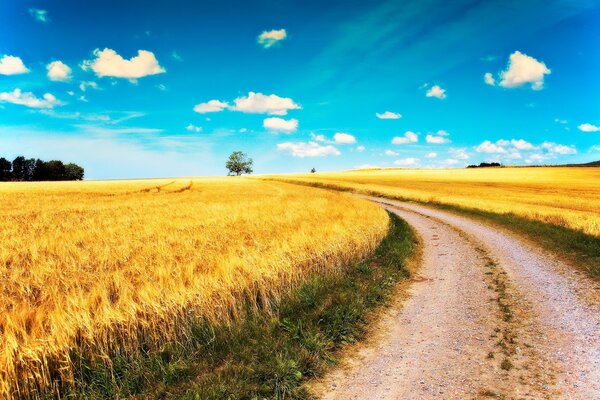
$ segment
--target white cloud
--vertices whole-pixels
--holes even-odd
[[[549,75],[551,72],[544,63],[539,61],[534,58],[524,54],[519,51],[516,51],[510,55],[507,69],[499,74],[500,81],[499,85],[506,88],[513,88],[520,87],[530,83],[533,90],[540,90],[543,88],[545,75]]]
[[[394,162],[395,165],[402,166],[414,166],[418,164],[418,159],[410,157],[410,158],[399,159],[395,161]]]
[[[374,164],[362,164],[357,166],[354,168],[358,170],[365,169],[381,169],[381,167]]]
[[[486,140],[479,145],[475,147],[476,151],[481,153],[496,154],[501,154],[506,153],[506,151],[501,145],[495,144],[491,142],[488,140]]]
[[[590,147],[589,151],[592,152],[600,152],[600,145],[594,145]]]
[[[96,58],[93,60],[87,60],[82,63],[82,69],[87,70],[91,68],[98,77],[111,77],[131,79],[136,79],[166,72],[164,68],[160,66],[153,52],[139,49],[137,55],[128,60],[117,54],[115,50],[106,48],[102,51],[98,49],[94,50],[93,54]]]
[[[456,159],[450,159],[452,158],[444,160],[443,164],[447,166],[452,166],[458,164],[460,161]]]
[[[234,111],[238,111],[246,113],[254,113],[285,116],[289,110],[301,109],[302,108],[290,98],[283,98],[276,95],[275,94],[267,95],[260,93],[249,92],[247,97],[240,97],[234,100],[235,105],[231,106],[230,109]]]
[[[47,65],[47,75],[50,80],[55,81],[60,81],[65,82],[70,80],[72,76],[71,75],[72,71],[69,66],[60,61],[53,61]]]
[[[394,137],[392,140],[392,144],[402,144],[413,143],[418,142],[418,138],[417,134],[411,131],[407,131],[403,136],[399,137]]]
[[[352,144],[356,143],[356,139],[353,135],[346,133],[341,132],[337,132],[334,136],[334,142],[338,144]]]
[[[215,112],[220,112],[229,107],[228,103],[217,100],[210,100],[209,102],[197,104],[193,109],[196,112],[201,114]]]
[[[0,75],[11,75],[22,74],[30,72],[28,68],[27,68],[19,57],[7,55],[4,55],[0,60]]]
[[[484,82],[489,85],[494,86],[496,82],[495,83],[495,79],[491,73],[488,72],[484,74]]]
[[[0,92],[0,102],[5,102],[24,106],[32,108],[52,108],[63,104],[53,95],[49,93],[45,93],[42,98],[38,98],[32,92],[23,92],[18,88],[10,92]]]
[[[446,137],[450,135],[445,131],[440,129],[437,133],[437,137],[431,134],[426,135],[426,142],[432,144],[445,144],[450,142],[450,140]]]
[[[434,97],[440,99],[444,99],[448,96],[445,94],[446,90],[437,85],[435,85],[430,88],[426,93],[426,97]]]
[[[555,143],[551,142],[544,142],[541,146],[542,148],[547,150],[548,152],[552,154],[563,155],[567,155],[576,154],[577,152],[575,146],[569,146]]]
[[[554,122],[561,124],[567,124],[568,121],[563,119],[556,118],[555,117]]]
[[[402,118],[402,115],[401,114],[389,111],[385,111],[384,113],[376,113],[376,117],[380,119],[398,119]]]
[[[50,21],[47,14],[48,14],[47,10],[38,9],[34,8],[29,8],[28,11],[31,16],[37,21],[40,22],[45,23]]]
[[[280,118],[274,117],[264,119],[263,123],[263,127],[273,132],[292,133],[296,131],[298,127],[298,119],[293,119],[287,120]]]
[[[327,140],[325,136],[321,134],[317,135],[318,134],[311,133],[311,136],[314,141],[321,142],[326,142]]]
[[[80,90],[83,92],[84,92],[89,88],[93,89],[98,90],[99,88],[97,83],[93,81],[82,81],[79,86]]]
[[[191,132],[197,132],[195,133],[201,132],[202,128],[198,126],[192,125],[194,124],[189,124],[185,129]]]
[[[600,131],[600,126],[598,126],[588,123],[584,123],[580,125],[579,124],[578,128],[580,131],[587,132],[596,132]]]
[[[331,155],[337,156],[341,154],[333,145],[321,145],[316,142],[285,142],[277,145],[277,150],[290,153],[292,156],[301,158],[310,157],[319,157]]]
[[[429,152],[431,153],[428,153],[425,157],[430,159],[435,158],[438,156],[438,153],[434,152]]]
[[[357,146],[356,149],[358,152],[363,152],[365,150],[365,146],[360,145],[362,146]]]
[[[535,148],[532,144],[522,139],[517,140],[513,139],[509,142],[515,149],[522,150],[534,150]]]
[[[264,31],[258,36],[257,41],[260,45],[267,49],[277,44],[283,40],[287,38],[287,33],[285,29],[276,30]]]
[[[388,150],[390,149],[386,150],[385,150],[384,154],[387,156],[398,156],[399,154],[399,153],[392,150]]]
[[[462,160],[466,160],[470,158],[469,154],[467,153],[466,148],[450,148],[448,151],[451,156],[456,159]]]

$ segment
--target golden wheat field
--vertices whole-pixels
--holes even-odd
[[[0,278],[3,282],[0,303],[0,397],[12,396],[35,397],[38,391],[52,390],[58,380],[63,384],[74,379],[70,356],[76,351],[90,357],[107,358],[113,352],[126,353],[139,348],[138,338],[143,335],[144,342],[159,343],[178,340],[189,315],[221,324],[235,318],[238,304],[262,302],[253,306],[265,307],[289,286],[299,282],[313,272],[333,271],[348,262],[365,256],[375,248],[387,232],[388,218],[383,210],[365,201],[342,194],[282,183],[233,178],[195,179],[0,184],[2,207],[0,211]]]
[[[277,176],[278,179],[326,184],[362,193],[377,194],[404,198],[414,200],[447,204],[500,213],[510,213],[579,230],[600,237],[600,168],[564,167],[519,167],[512,168],[446,169],[382,169],[360,170],[341,172]]]

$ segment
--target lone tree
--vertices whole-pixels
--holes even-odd
[[[229,157],[226,163],[226,168],[229,170],[228,175],[234,175],[238,176],[243,173],[250,174],[253,172],[252,166],[254,161],[244,153],[240,151],[234,151]]]
[[[312,173],[316,173],[316,169],[314,167],[309,171]]]

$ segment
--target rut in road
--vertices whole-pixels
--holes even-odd
[[[564,265],[555,258],[505,232],[501,232],[490,226],[446,212],[420,205],[367,197],[381,204],[407,221],[421,238],[423,249],[422,265],[409,290],[409,297],[400,308],[393,310],[383,318],[377,329],[381,334],[375,344],[362,348],[356,357],[351,357],[346,368],[339,369],[326,376],[317,389],[323,399],[457,399],[501,397],[507,399],[600,399],[600,305],[593,295],[597,284]]]

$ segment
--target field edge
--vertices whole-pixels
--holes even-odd
[[[262,178],[262,179],[307,186],[329,190],[333,190],[365,195],[393,200],[423,204],[474,218],[484,222],[492,223],[522,237],[527,241],[532,242],[548,250],[561,258],[567,263],[583,271],[594,280],[600,281],[600,238],[571,228],[519,216],[513,213],[497,213],[432,201],[421,201],[403,197],[386,195],[377,191],[363,190],[356,190],[335,184],[301,181],[292,179]]]
[[[417,254],[417,238],[408,224],[389,212],[390,226],[388,233],[371,256],[343,268],[337,273],[315,273],[270,308],[257,312],[248,305],[242,307],[242,317],[232,324],[216,327],[199,320],[190,333],[196,348],[192,352],[168,345],[159,354],[147,354],[145,358],[132,360],[125,358],[114,360],[115,375],[109,376],[102,370],[87,365],[86,382],[79,382],[76,388],[66,397],[87,398],[110,398],[121,397],[203,399],[274,398],[307,399],[312,397],[308,383],[321,376],[329,368],[335,365],[342,349],[348,344],[357,342],[364,338],[377,311],[390,304],[398,284],[410,276],[408,264]]]

